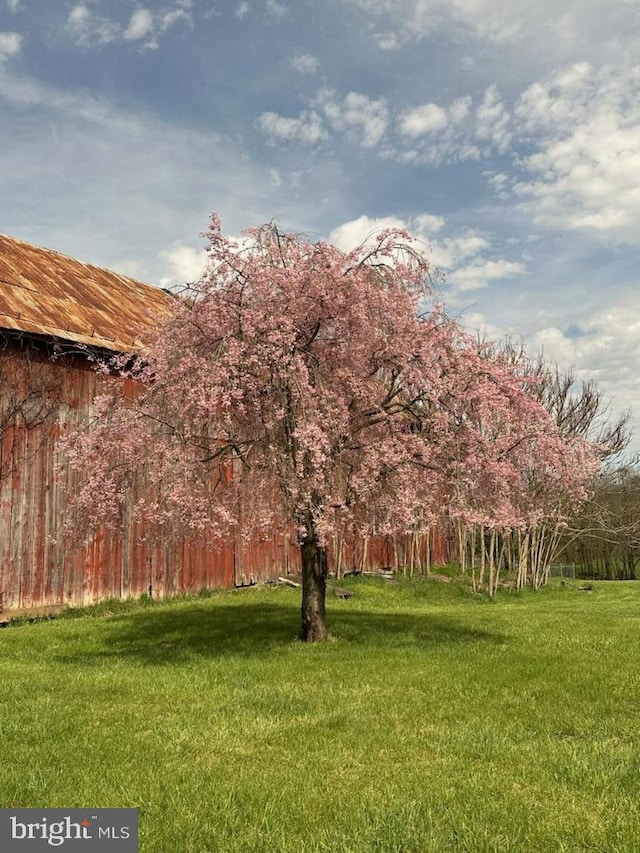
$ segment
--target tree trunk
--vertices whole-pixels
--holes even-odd
[[[301,639],[306,642],[324,642],[327,638],[326,615],[325,603],[328,568],[326,549],[318,544],[316,533],[312,532],[301,544],[302,582],[303,589],[301,615]]]

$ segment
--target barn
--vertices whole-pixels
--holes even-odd
[[[141,595],[166,596],[209,588],[248,585],[297,569],[297,548],[286,536],[248,546],[241,539],[224,547],[210,548],[206,542],[169,535],[162,543],[145,542],[143,527],[135,522],[120,536],[101,529],[90,542],[69,543],[61,535],[66,496],[73,491],[73,477],[61,457],[59,440],[64,431],[85,421],[104,380],[94,369],[94,361],[118,353],[142,350],[148,330],[169,314],[173,297],[161,289],[8,236],[0,235],[0,611],[9,612],[50,606],[90,604],[106,598]],[[384,542],[346,543],[341,561],[361,567],[397,564],[405,561],[408,544]],[[431,537],[430,560],[436,563],[446,561],[446,537]]]

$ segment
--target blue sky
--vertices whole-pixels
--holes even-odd
[[[598,382],[614,399],[614,410],[632,407],[640,450],[640,67],[637,52],[640,4],[631,0],[397,0],[171,0],[139,3],[128,0],[0,0],[0,231],[156,283],[169,284],[195,278],[202,264],[202,232],[212,210],[219,210],[227,233],[274,218],[285,228],[331,239],[347,249],[379,225],[403,224],[431,246],[433,264],[445,273],[442,293],[450,313],[487,335],[523,337],[531,350]]]

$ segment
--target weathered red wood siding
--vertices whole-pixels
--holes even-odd
[[[64,466],[59,443],[60,434],[85,419],[102,380],[83,355],[65,355],[52,362],[44,351],[8,343],[0,352],[0,407],[10,385],[23,394],[26,388],[35,388],[51,398],[51,415],[39,426],[28,429],[18,423],[4,427],[0,433],[0,611],[60,604],[82,605],[108,598],[140,595],[169,596],[184,592],[251,584],[299,571],[299,549],[290,535],[275,535],[271,541],[246,544],[240,535],[233,545],[222,547],[169,535],[164,543],[143,542],[144,526],[133,522],[123,536],[103,529],[87,544],[66,542],[60,533],[65,511],[65,495],[74,491],[74,475]],[[427,566],[426,547],[431,547],[430,562],[435,565],[448,561],[447,539],[438,531],[427,546],[424,536],[412,552],[411,538],[355,540],[342,544],[341,563],[342,571],[398,566],[411,561],[411,553],[420,566]],[[330,548],[330,568],[335,568],[335,548]],[[62,473],[58,472],[58,462],[62,462]],[[29,404],[38,407],[35,397]]]
[[[65,542],[61,534],[66,492],[75,486],[69,470],[55,473],[60,457],[59,436],[64,430],[77,424],[85,417],[100,385],[100,378],[82,356],[64,356],[53,363],[36,351],[25,352],[20,346],[7,346],[0,354],[2,368],[0,394],[6,393],[7,382],[16,388],[30,378],[34,385],[49,385],[57,400],[51,415],[42,425],[27,429],[19,424],[3,429],[0,444],[0,600],[5,610],[56,604],[85,604],[109,597],[136,596],[145,592],[160,596],[205,588],[234,586],[234,548],[211,548],[205,541],[187,541],[171,537],[162,543],[140,542],[145,530],[133,522],[124,536],[103,529],[87,544]],[[251,574],[255,581],[264,579],[265,566],[256,561]]]

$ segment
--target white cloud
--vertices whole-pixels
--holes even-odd
[[[7,6],[12,13],[17,13],[22,7],[21,0],[7,0]]]
[[[19,54],[21,50],[23,39],[21,34],[14,32],[0,32],[0,63],[11,57]]]
[[[549,326],[538,331],[531,340],[531,350],[543,348],[547,360],[558,363],[563,370],[575,366],[577,376],[584,380],[595,380],[604,391],[614,399],[613,415],[630,408],[635,424],[635,452],[640,451],[640,309],[637,298],[629,298],[615,303],[605,310],[596,312],[577,328]]]
[[[471,160],[479,160],[490,151],[492,140],[483,140],[486,144],[479,144],[471,114],[472,100],[470,96],[462,96],[446,106],[430,103],[411,107],[400,112],[396,118],[400,142],[394,147],[389,145],[384,152],[385,156],[406,164],[438,166],[444,163],[455,163]]]
[[[445,225],[444,217],[423,213],[405,220],[395,216],[373,218],[363,215],[332,229],[328,239],[344,251],[349,251],[359,245],[366,243],[380,231],[389,228],[406,229],[416,240],[415,248],[425,252],[433,268],[445,274],[447,283],[452,287],[451,297],[456,298],[463,292],[484,288],[493,281],[517,278],[527,274],[525,263],[499,258],[486,257],[492,250],[489,240],[474,230],[468,230],[458,235],[449,235],[437,240],[431,236],[441,231]]]
[[[151,32],[153,25],[153,17],[150,11],[145,8],[140,8],[135,10],[131,16],[129,23],[123,35],[126,40],[135,41],[143,38]]]
[[[116,40],[121,35],[121,29],[118,24],[104,17],[95,15],[85,3],[78,3],[71,9],[67,23],[67,28],[76,39],[79,44],[86,46],[93,44],[107,44]]]
[[[372,98],[353,90],[344,96],[329,88],[321,88],[310,102],[312,112],[304,112],[300,119],[288,119],[277,122],[277,113],[265,113],[259,120],[260,127],[271,137],[285,138],[309,142],[309,134],[301,132],[301,119],[323,114],[332,130],[364,148],[377,148],[381,157],[412,165],[436,165],[480,159],[490,153],[491,149],[501,142],[498,109],[495,105],[483,104],[480,109],[482,128],[489,127],[490,120],[495,113],[495,121],[485,145],[479,145],[474,139],[474,127],[471,112],[472,100],[470,96],[460,97],[447,106],[429,103],[402,110],[393,116],[393,125],[397,130],[395,142],[392,134],[387,135],[391,125],[391,115],[386,97]],[[317,71],[317,59],[307,54],[295,54],[290,63],[300,72],[311,73]],[[317,126],[310,141],[316,141],[320,130]],[[327,138],[324,130],[320,138]]]
[[[374,38],[378,46],[382,50],[393,50],[400,46],[400,41],[395,33],[388,31],[390,32],[383,32],[374,34]]]
[[[569,122],[575,123],[584,121],[588,116],[590,103],[597,93],[597,87],[592,66],[586,62],[581,62],[555,73],[550,79],[540,82],[535,82],[524,91],[516,104],[515,115],[523,132],[534,135],[561,127]]]
[[[455,285],[458,291],[462,292],[484,288],[492,281],[519,277],[525,275],[527,270],[524,263],[505,260],[486,260],[478,259],[468,266],[460,267],[448,274],[447,279],[449,283]]]
[[[521,260],[515,261],[494,256],[495,251],[489,239],[484,235],[473,229],[468,229],[458,234],[450,234],[437,239],[429,239],[431,234],[440,231],[444,226],[444,221],[434,230],[429,217],[417,216],[411,223],[412,231],[431,245],[431,261],[434,267],[445,274],[447,284],[452,288],[451,298],[456,301],[463,292],[484,288],[495,281],[519,278],[527,273],[526,264]]]
[[[443,217],[425,213],[415,217],[415,222],[420,233],[427,235],[439,232],[443,227],[445,223],[445,219]]]
[[[577,378],[583,380],[595,380],[605,396],[612,398],[611,415],[613,419],[630,408],[635,437],[631,452],[640,453],[640,306],[637,299],[632,296],[615,301],[606,308],[593,310],[577,325],[551,325],[541,317],[534,317],[535,328],[527,335],[527,349],[532,355],[541,352],[548,363],[557,364],[562,371],[574,368]],[[460,318],[466,327],[491,340],[499,340],[506,336],[519,337],[520,327],[501,327],[489,322],[481,312],[465,311]]]
[[[508,149],[511,139],[511,135],[509,131],[510,117],[502,101],[499,91],[495,85],[491,85],[485,92],[482,102],[476,112],[476,122],[475,135],[478,139],[487,141],[502,154]]]
[[[192,0],[177,0],[177,5],[174,9],[166,7],[155,14],[148,8],[140,7],[135,10],[124,28],[118,22],[95,13],[86,2],[78,3],[71,9],[66,27],[80,45],[87,46],[124,41],[131,42],[143,42],[143,48],[158,48],[156,34],[164,32],[179,22],[191,23],[192,19]]]
[[[388,124],[388,110],[386,98],[370,99],[365,95],[351,91],[343,99],[337,98],[335,92],[328,89],[323,89],[318,93],[317,104],[324,112],[333,129],[345,131],[356,139],[362,147],[369,148],[375,147],[382,139],[386,132]]]
[[[523,133],[528,135],[536,149],[521,163],[521,179],[513,188],[536,222],[567,229],[588,230],[621,239],[637,239],[640,211],[640,65],[624,71],[606,67],[598,71],[585,63],[580,63],[528,88],[521,96],[516,106],[515,114]]]
[[[534,62],[545,61],[553,67],[591,55],[600,62],[619,62],[622,57],[632,61],[637,52],[637,35],[639,23],[638,5],[635,0],[613,3],[609,0],[565,0],[560,4],[555,0],[538,0],[534,3],[527,0],[462,0],[341,0],[346,5],[358,7],[370,20],[368,25],[396,47],[404,43],[435,37],[439,31],[445,31],[449,39],[469,41],[471,37],[526,56]]]
[[[498,342],[510,336],[505,335],[505,330],[490,322],[483,313],[465,306],[464,310],[460,314],[457,318],[464,328],[478,338],[482,340],[493,341]]]
[[[496,193],[500,194],[505,192],[508,188],[510,184],[510,179],[507,174],[499,172],[486,171],[481,174],[487,177],[489,183]]]
[[[183,8],[179,8],[166,12],[160,16],[158,24],[160,30],[164,32],[179,22],[192,23],[192,14],[186,10],[190,7],[186,6]]]
[[[454,124],[461,124],[467,117],[471,108],[472,100],[470,96],[463,96],[454,101],[447,109],[448,121]]]
[[[635,300],[627,300],[593,315],[576,330],[550,326],[540,330],[533,336],[533,344],[543,348],[550,360],[563,364],[575,363],[582,378],[604,380],[610,385],[626,379],[626,383],[632,382],[637,395],[636,399],[640,402],[640,308]]]
[[[429,103],[424,105],[413,108],[407,111],[401,116],[400,123],[400,130],[402,134],[413,138],[432,133],[443,129],[449,124],[445,110],[441,107],[433,103]]]
[[[380,231],[389,228],[394,228],[406,230],[423,243],[429,243],[433,234],[441,231],[445,224],[444,217],[426,213],[422,213],[408,219],[392,216],[372,218],[366,215],[362,215],[356,219],[346,222],[332,230],[329,240],[346,252],[363,243]],[[448,237],[436,244],[431,243],[432,249],[432,259],[435,265],[451,268],[463,260],[478,253],[489,246],[488,240],[472,231],[468,231],[457,237]]]
[[[342,224],[333,229],[329,236],[329,241],[343,251],[348,252],[360,245],[364,244],[377,233],[387,228],[407,229],[407,222],[395,216],[372,218],[362,215],[356,219]]]
[[[521,0],[504,0],[499,4],[486,0],[457,0],[452,10],[454,18],[463,24],[475,30],[478,35],[490,41],[501,42],[517,41],[524,35],[523,26],[528,16],[527,4]]]
[[[637,239],[637,225],[640,214],[640,65],[624,70],[608,67],[598,70],[582,61],[528,87],[517,100],[511,116],[495,84],[488,87],[474,112],[470,96],[461,97],[447,107],[429,103],[406,109],[396,116],[400,143],[382,147],[380,155],[410,165],[435,165],[487,158],[493,153],[513,156],[513,169],[484,172],[493,190],[502,201],[517,196],[521,208],[530,213],[535,223],[575,230],[587,230],[619,240]],[[358,139],[363,147],[374,147],[385,137],[389,116],[385,98],[375,100],[351,91],[344,99],[326,89],[319,92],[316,102],[334,129]],[[523,157],[521,150],[532,152]]]
[[[287,13],[287,8],[281,3],[276,0],[266,0],[265,7],[268,14],[272,17],[278,20],[284,17]]]
[[[276,189],[282,187],[283,181],[280,172],[274,168],[269,169],[269,174],[271,181],[271,185]]]
[[[267,136],[271,143],[278,141],[289,142],[297,141],[306,144],[317,144],[327,139],[327,134],[323,127],[320,116],[314,111],[303,111],[298,118],[290,118],[282,116],[274,112],[263,112],[260,116],[257,123],[261,131]]]
[[[301,52],[293,55],[290,61],[290,64],[292,68],[300,73],[305,74],[313,75],[317,74],[319,66],[318,59],[314,56],[308,53]]]
[[[77,4],[71,9],[68,20],[68,23],[75,26],[78,25],[82,25],[88,22],[91,16],[91,13],[87,6],[83,4]]]
[[[457,236],[447,236],[432,244],[432,255],[434,264],[439,268],[445,271],[451,271],[460,267],[462,263],[481,254],[485,250],[490,248],[490,242],[475,230],[469,229]]]
[[[170,249],[161,251],[159,255],[160,260],[168,267],[169,274],[160,278],[159,285],[165,288],[186,283],[193,283],[199,281],[207,268],[208,256],[204,250],[197,250],[190,246],[178,243]]]
[[[237,7],[235,11],[235,15],[238,19],[242,20],[247,16],[250,11],[250,3],[242,1]]]

